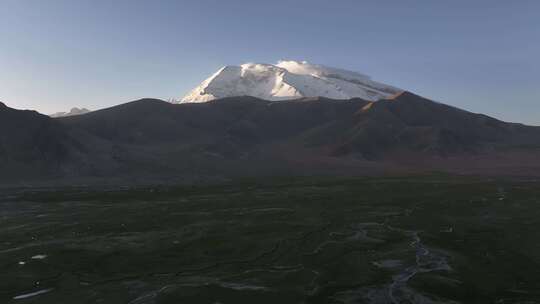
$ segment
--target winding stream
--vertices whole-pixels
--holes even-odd
[[[338,293],[335,298],[345,303],[358,303],[361,299],[366,300],[370,303],[390,303],[394,304],[411,303],[419,303],[423,304],[438,303],[455,303],[457,302],[439,299],[435,300],[419,292],[408,286],[409,281],[416,275],[420,273],[426,273],[438,271],[450,271],[452,270],[448,263],[446,256],[430,249],[423,243],[419,231],[412,231],[396,228],[386,224],[378,224],[392,231],[398,232],[410,238],[409,247],[413,249],[415,254],[414,264],[410,265],[403,265],[401,260],[385,260],[372,263],[378,267],[394,272],[391,282],[385,285],[359,289]],[[366,237],[368,232],[364,229],[362,233]]]
[[[412,240],[410,245],[415,251],[415,264],[404,269],[392,276],[392,281],[388,288],[388,297],[391,303],[397,304],[406,302],[419,303],[436,303],[408,287],[407,284],[417,273],[426,273],[443,270],[448,272],[452,268],[448,265],[446,257],[431,251],[423,244],[418,232],[414,232],[402,230],[398,230],[410,236]]]

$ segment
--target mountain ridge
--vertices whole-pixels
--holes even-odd
[[[427,172],[434,170],[464,174],[533,175],[540,171],[540,128],[504,122],[481,114],[473,113],[429,100],[409,92],[374,102],[357,98],[346,100],[335,100],[322,97],[312,97],[281,101],[268,101],[249,96],[225,98],[203,103],[172,104],[158,99],[143,99],[77,116],[53,118],[30,111],[15,110],[8,108],[0,110],[0,161],[4,169],[0,174],[0,180],[6,182],[20,180],[112,180],[187,180],[252,176],[281,176],[329,174],[345,175],[404,174]],[[21,123],[29,125],[22,129]]]

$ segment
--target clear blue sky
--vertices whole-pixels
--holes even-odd
[[[30,108],[45,113],[67,110],[74,106],[83,106],[94,110],[143,97],[171,98],[181,96],[223,65],[250,62],[273,63],[280,59],[302,60],[359,71],[379,80],[458,107],[491,115],[501,119],[540,125],[540,0],[504,1],[500,0],[480,1],[342,1],[294,0],[250,1],[218,0],[214,1],[62,0],[0,0],[0,100],[15,108]]]

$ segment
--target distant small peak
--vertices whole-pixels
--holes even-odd
[[[7,105],[2,102],[0,102],[0,108],[7,108]]]
[[[71,116],[82,115],[91,112],[91,111],[85,108],[82,108],[74,107],[68,112],[59,112],[49,115],[51,117],[55,118]]]

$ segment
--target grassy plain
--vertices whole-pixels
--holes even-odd
[[[2,190],[0,203],[0,303],[371,303],[540,303],[540,182],[439,176],[427,177],[322,179],[307,178],[241,182],[220,185],[107,189],[76,188],[31,190],[25,189]]]

